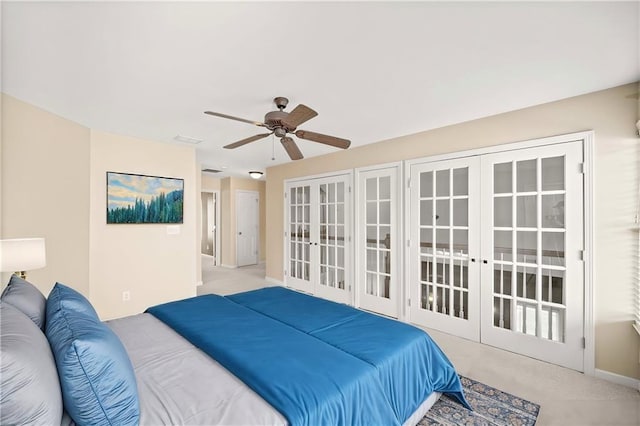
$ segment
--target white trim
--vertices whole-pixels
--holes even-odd
[[[280,286],[284,286],[284,284],[282,280],[278,280],[278,279],[266,276],[265,277],[265,281],[271,284],[277,285]]]
[[[594,188],[595,175],[594,158],[594,131],[583,132],[583,151],[584,195],[583,207],[584,211],[584,261],[584,335],[585,339],[584,362],[584,374],[591,376],[595,376],[595,347],[594,296],[595,266],[593,261],[596,257],[596,247],[594,243],[595,227]]]
[[[352,175],[354,168],[349,168],[351,169],[347,169],[341,170],[328,172],[314,175],[302,176],[294,178],[287,179],[283,181],[285,188],[288,183],[295,183],[305,181],[312,179],[316,179],[330,177],[346,175]]]
[[[495,153],[543,146],[547,145],[565,143],[575,141],[585,141],[593,138],[593,130],[586,130],[578,132],[528,140],[502,144],[467,150],[448,153],[430,156],[408,160],[404,160],[407,166],[429,162],[433,162],[487,154],[493,154]]]
[[[401,178],[402,196],[400,203],[403,207],[403,214],[402,223],[403,231],[401,234],[403,237],[401,244],[402,249],[401,254],[402,263],[404,264],[403,277],[401,310],[398,318],[407,323],[410,323],[410,307],[411,289],[410,280],[411,266],[409,261],[410,257],[410,248],[407,243],[410,241],[411,233],[411,219],[410,215],[411,209],[411,189],[410,185],[411,171],[411,165],[413,164],[408,161],[404,161],[401,173]]]
[[[239,267],[236,265],[230,265],[222,264],[220,266],[225,268],[234,269]]]
[[[617,384],[638,390],[640,390],[640,380],[599,369],[594,369],[594,377],[605,380],[609,382]]]
[[[220,190],[205,190],[201,189],[201,194],[204,193],[213,194],[213,198],[215,213],[215,219],[214,224],[216,233],[216,237],[213,242],[214,246],[214,250],[215,256],[211,256],[203,253],[200,253],[206,256],[213,257],[213,266],[220,266],[221,261],[220,260],[221,256],[219,250],[221,246],[220,235],[220,203]],[[203,219],[201,217],[201,222]],[[201,237],[202,240],[202,234]]]

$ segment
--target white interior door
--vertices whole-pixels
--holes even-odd
[[[350,199],[349,195],[350,175],[343,175],[286,183],[287,219],[285,282],[287,286],[325,298],[343,303],[351,303],[350,262]]]
[[[352,303],[351,297],[350,258],[350,238],[351,234],[350,225],[350,175],[316,179],[317,191],[318,201],[315,209],[318,215],[319,232],[312,242],[318,242],[319,256],[318,266],[319,272],[314,291],[318,296],[342,303]]]
[[[358,192],[357,217],[358,228],[357,236],[359,304],[361,308],[380,313],[394,318],[398,318],[400,296],[399,255],[401,251],[399,229],[399,200],[401,188],[399,188],[399,165],[380,169],[360,171],[358,175]]]
[[[482,157],[482,214],[483,218],[482,239],[482,342],[556,364],[582,371],[584,358],[583,340],[584,288],[584,271],[581,256],[583,246],[583,176],[580,168],[582,161],[582,142],[574,142],[486,155]]]
[[[252,191],[236,191],[236,262],[237,266],[244,266],[258,264],[258,254],[259,216],[259,196],[258,192]]]
[[[411,165],[409,197],[410,203],[410,244],[409,249],[411,294],[410,321],[459,336],[478,341],[480,337],[479,245],[480,224],[479,183],[479,161],[477,157]]]
[[[288,228],[286,232],[285,245],[286,249],[285,284],[292,288],[310,293],[314,292],[312,279],[311,260],[312,243],[311,238],[311,183],[289,183],[286,185],[287,215]],[[313,220],[316,228],[317,228],[317,220]],[[317,234],[317,229],[313,231]]]

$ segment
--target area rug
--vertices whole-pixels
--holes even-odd
[[[425,426],[440,425],[444,426],[455,425],[467,425],[471,426],[488,425],[506,426],[517,425],[528,426],[535,425],[540,406],[534,403],[465,377],[460,376],[464,392],[467,400],[472,407],[474,411],[470,411],[453,399],[443,395],[433,406],[417,426]]]

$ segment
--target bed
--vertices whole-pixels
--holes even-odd
[[[448,359],[423,331],[403,323],[280,287],[273,287],[227,296],[207,295],[151,307],[144,313],[102,323],[87,300],[68,287],[57,284],[46,302],[45,335],[52,350],[64,410],[58,410],[54,401],[46,401],[43,420],[54,418],[73,419],[79,424],[222,424],[227,425],[416,424],[443,392],[466,404],[459,379]],[[10,423],[20,413],[29,413],[24,404],[16,408],[6,402],[4,396],[7,385],[3,376],[2,423]],[[4,336],[8,307],[3,295],[2,310]],[[5,354],[12,350],[2,341],[3,373],[7,364]],[[83,355],[82,368],[67,369]],[[92,329],[84,340],[77,327]],[[97,343],[96,335],[105,336],[108,344]],[[31,418],[44,411],[41,403]],[[20,392],[13,392],[13,406]],[[18,390],[33,394],[33,388]],[[65,335],[60,344],[58,334]]]

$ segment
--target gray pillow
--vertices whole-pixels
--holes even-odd
[[[0,301],[0,425],[31,424],[59,425],[62,419],[63,407],[61,391],[55,362],[48,342],[44,334],[27,316],[11,305]]]
[[[46,306],[46,299],[42,293],[32,284],[16,275],[13,274],[8,285],[0,297],[1,300],[13,306],[29,317],[41,330],[45,330]]]

